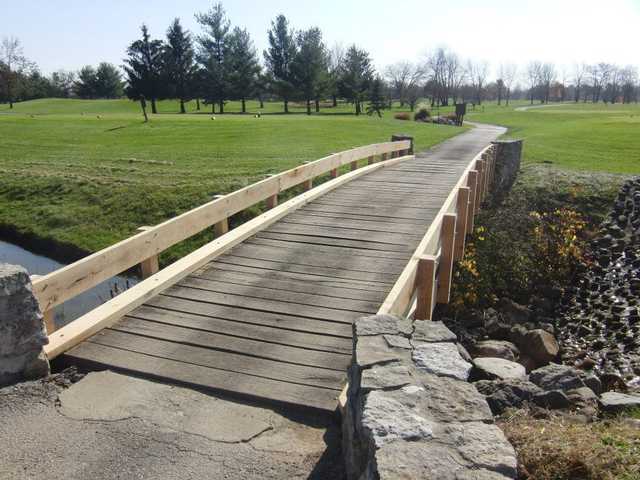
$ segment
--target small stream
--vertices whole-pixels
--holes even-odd
[[[119,293],[136,284],[139,280],[134,277],[116,276],[106,281],[54,308],[55,322],[58,329],[112,298]],[[35,254],[25,249],[11,243],[0,241],[0,263],[6,263],[20,265],[27,269],[30,275],[45,275],[66,265],[44,256]]]

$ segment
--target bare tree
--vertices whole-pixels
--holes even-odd
[[[544,103],[548,103],[550,98],[551,86],[556,78],[556,72],[554,64],[550,63],[545,63],[541,65],[540,74],[541,100]]]
[[[5,88],[11,110],[13,105],[16,83],[18,77],[20,73],[28,68],[30,64],[23,54],[23,50],[19,40],[14,37],[4,37],[0,45],[0,62],[3,66],[0,70],[0,75]]]
[[[587,72],[587,66],[583,63],[578,64],[574,64],[573,69],[573,80],[575,92],[574,93],[574,100],[576,103],[580,100],[580,96],[583,85],[584,79]]]
[[[525,79],[529,90],[530,103],[533,104],[535,96],[536,89],[538,89],[541,77],[542,65],[539,61],[531,61],[527,66],[526,75]]]
[[[465,72],[458,56],[453,52],[448,51],[445,47],[440,47],[433,52],[427,55],[425,67],[429,74],[429,80],[428,84],[431,88],[432,100],[432,106],[437,103],[443,106],[448,105],[450,99],[456,100],[460,86],[464,80]]]
[[[338,84],[345,55],[345,49],[343,44],[336,42],[330,50],[329,49],[327,63],[329,75],[329,85],[328,85],[332,98],[333,107],[337,107]]]
[[[395,96],[399,99],[401,107],[406,103],[410,104],[412,111],[415,105],[417,92],[419,91],[419,84],[424,80],[425,74],[425,70],[422,66],[405,61],[401,61],[385,67],[385,76],[390,85]]]
[[[469,60],[467,63],[467,75],[471,83],[475,93],[475,101],[479,106],[482,103],[483,91],[488,73],[489,69],[489,65],[487,61],[475,61]]]
[[[635,100],[636,102],[638,101],[637,90],[636,86],[638,82],[638,71],[636,67],[630,65],[620,69],[620,82],[622,94],[622,103],[630,103]]]
[[[512,87],[517,75],[517,68],[515,64],[511,63],[507,63],[500,66],[500,78],[503,80],[505,89],[505,96],[506,104],[508,107],[512,89]]]

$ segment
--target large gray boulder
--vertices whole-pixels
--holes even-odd
[[[47,375],[49,371],[48,363],[43,353],[42,347],[48,343],[48,339],[40,310],[37,301],[32,292],[30,279],[26,270],[18,265],[0,264],[0,387],[25,378],[34,378]]]
[[[503,340],[485,340],[476,343],[472,349],[473,357],[487,357],[500,358],[511,361],[516,361],[519,356],[519,349],[511,342]]]
[[[540,366],[546,365],[557,357],[559,352],[559,346],[554,336],[542,329],[537,329],[528,331],[521,345],[522,352],[533,359]]]
[[[476,379],[485,379],[489,380],[498,379],[526,379],[526,374],[525,367],[518,363],[500,358],[482,357],[473,359],[474,368],[472,376]]]
[[[576,389],[585,386],[578,370],[568,366],[556,364],[551,364],[535,370],[531,372],[529,378],[532,382],[545,390],[559,390],[566,391]]]
[[[542,392],[542,389],[528,380],[518,379],[509,379],[505,380],[482,380],[478,381],[473,384],[479,392],[486,396],[486,400],[494,415],[499,415],[509,408],[520,408],[524,403],[531,402],[534,396]]]
[[[602,409],[607,412],[614,413],[619,413],[626,410],[640,408],[640,396],[627,394],[616,392],[604,392],[600,398],[600,404]]]

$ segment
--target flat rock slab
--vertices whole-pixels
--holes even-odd
[[[472,366],[461,357],[457,347],[454,343],[426,343],[416,346],[412,356],[415,364],[418,369],[427,373],[444,376],[466,381],[472,368]]]
[[[445,326],[443,322],[433,321],[427,321],[417,320],[413,322],[414,330],[412,337],[413,342],[454,342],[458,339],[455,334]]]
[[[501,358],[483,357],[478,357],[473,360],[474,368],[474,375],[479,379],[485,379],[489,380],[498,379],[502,380],[509,379],[526,379],[526,372],[525,367],[518,363]]]
[[[640,408],[640,396],[632,395],[616,392],[604,392],[599,399],[603,410],[610,412],[621,412],[629,409]]]

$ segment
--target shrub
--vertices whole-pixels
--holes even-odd
[[[414,121],[427,121],[430,117],[431,116],[429,110],[426,108],[421,108],[415,113],[414,117]]]
[[[406,112],[402,112],[394,114],[394,118],[398,120],[410,120],[410,114]]]

